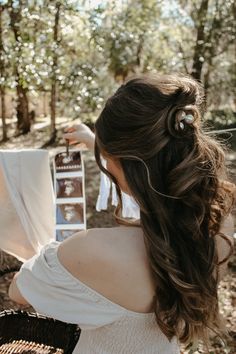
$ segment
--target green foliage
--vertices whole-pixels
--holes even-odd
[[[137,73],[149,71],[166,72],[183,72],[191,74],[199,24],[204,22],[204,43],[200,43],[201,51],[198,58],[203,63],[201,77],[207,91],[207,101],[210,109],[235,108],[234,100],[236,83],[235,64],[235,2],[231,0],[209,0],[206,18],[201,18],[200,8],[203,0],[172,0],[167,2],[160,0],[151,0],[101,1],[99,5],[93,7],[89,1],[69,0],[36,0],[32,1],[20,0],[0,0],[0,6],[4,6],[2,28],[4,49],[0,53],[1,59],[4,64],[4,70],[0,82],[8,89],[14,90],[19,82],[22,87],[36,96],[39,92],[50,92],[52,80],[57,80],[57,115],[64,114],[72,118],[79,116],[82,112],[95,112],[101,108],[105,100],[127,76]],[[59,37],[58,44],[53,41],[54,20],[56,7],[60,2]],[[14,16],[17,30],[14,34],[11,24]],[[57,60],[57,67],[53,69],[53,61],[56,54]],[[218,118],[212,118],[217,122]]]
[[[158,6],[160,2],[151,0],[137,1],[130,0],[123,5],[119,7],[113,1],[109,7],[103,9],[99,8],[94,10],[91,14],[90,19],[93,31],[92,36],[99,51],[103,51],[108,60],[108,68],[116,80],[122,80],[126,78],[130,72],[142,71],[142,61],[144,57],[148,56],[151,46],[152,33],[158,29],[160,10]]]

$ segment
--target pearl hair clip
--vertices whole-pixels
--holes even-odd
[[[184,112],[183,110],[181,113],[177,115],[176,120],[175,129],[178,130],[179,130],[179,128],[184,131],[185,125],[184,123],[191,125],[194,121],[194,116],[191,114],[186,114],[185,110]]]

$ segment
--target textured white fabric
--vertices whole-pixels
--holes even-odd
[[[100,172],[100,183],[99,194],[97,199],[96,208],[97,211],[106,210],[108,207],[108,201],[110,193],[111,183],[108,177],[102,172]]]
[[[134,198],[123,192],[122,193],[122,200],[123,206],[122,215],[123,217],[132,218],[139,220],[140,218],[140,209]]]
[[[40,149],[38,150],[0,150],[0,225],[1,229],[0,236],[0,249],[1,249],[23,261],[31,257],[40,250],[43,245],[55,240],[55,203],[50,168],[48,152]]]
[[[40,253],[24,263],[21,269],[16,282],[19,289],[25,299],[40,313],[66,322],[78,324],[82,331],[79,341],[73,352],[73,354],[151,354],[180,354],[179,347],[175,337],[170,343],[157,326],[154,313],[144,314],[130,311],[117,304],[112,302],[102,295],[86,285],[66,270],[57,257],[57,250],[60,243],[55,241],[42,248]]]
[[[111,202],[113,206],[117,206],[118,203],[116,190],[115,188],[115,184],[111,182],[107,175],[105,175],[102,171],[100,174],[100,185],[99,194],[97,199],[96,208],[97,211],[106,210],[108,207],[108,200],[110,195],[110,191],[112,188],[112,200]],[[140,209],[138,205],[132,197],[127,194],[123,192],[121,194],[122,198],[122,202],[123,206],[122,211],[122,217],[126,218],[130,218],[139,219],[140,217]],[[106,160],[101,157],[101,161],[104,167],[106,168]]]

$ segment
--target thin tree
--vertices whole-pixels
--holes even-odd
[[[14,73],[16,80],[17,102],[17,128],[19,132],[23,134],[27,134],[30,130],[29,108],[28,95],[27,97],[28,90],[27,86],[24,81],[20,73],[17,59],[14,64]],[[10,0],[8,10],[9,8],[10,24],[11,28],[13,32],[15,40],[18,50],[18,57],[21,57],[22,43],[21,39],[20,24],[22,17],[22,9],[23,5],[22,0],[17,1],[17,7],[16,4],[13,0]]]
[[[236,17],[236,2],[229,3],[227,7],[228,11],[222,11],[222,2],[219,0],[215,0],[215,12],[213,20],[211,22],[211,26],[209,30],[206,38],[207,48],[206,52],[207,68],[205,71],[204,80],[204,86],[207,93],[211,85],[210,78],[214,59],[229,50],[230,46],[234,46],[235,51],[235,41],[236,29],[235,25]]]
[[[56,7],[55,15],[54,19],[53,38],[54,50],[53,55],[52,74],[51,95],[50,107],[51,123],[51,135],[50,142],[52,143],[55,141],[57,133],[56,126],[56,112],[57,90],[57,78],[58,58],[58,54],[57,50],[60,43],[59,34],[59,25],[60,17],[61,3],[57,2],[55,7]]]
[[[0,5],[0,81],[1,79],[0,86],[1,103],[2,133],[2,141],[7,141],[8,137],[7,136],[6,114],[5,92],[5,85],[4,80],[6,76],[5,73],[5,63],[4,56],[5,52],[3,42],[3,20],[2,22],[3,12],[5,8],[5,6],[4,5]]]
[[[194,50],[193,61],[192,70],[191,74],[195,79],[199,80],[201,79],[201,75],[204,62],[205,42],[205,29],[207,22],[207,14],[208,10],[209,0],[202,0],[201,3],[200,7],[198,11],[198,15],[196,23],[197,29],[197,35],[196,42]]]

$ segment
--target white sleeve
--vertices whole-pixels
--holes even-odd
[[[42,248],[40,253],[25,262],[21,268],[17,278],[16,283],[22,295],[34,308],[38,312],[45,315],[65,322],[78,324],[81,329],[91,329],[111,323],[121,318],[126,310],[121,308],[107,299],[80,281],[67,271],[59,261],[57,254],[57,249],[60,243],[55,241]]]
[[[97,211],[106,210],[108,207],[108,201],[110,193],[111,183],[111,182],[107,175],[101,171],[100,174],[100,182],[99,193],[96,204],[96,209]],[[107,164],[106,160],[101,156],[100,157],[102,165],[106,168]]]
[[[30,258],[39,251],[41,247],[56,239],[55,238],[55,198],[53,190],[48,151],[40,149],[24,149],[22,150],[0,150],[0,223],[1,227],[0,240],[0,248],[16,257],[22,261]]]

